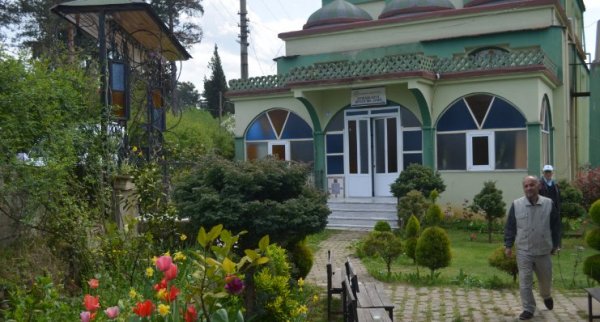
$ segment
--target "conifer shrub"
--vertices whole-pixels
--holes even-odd
[[[589,214],[596,227],[586,235],[586,243],[592,248],[596,250],[600,251],[600,228],[597,226],[600,226],[600,200],[596,200],[592,205],[589,210]],[[583,265],[584,273],[597,282],[600,282],[600,254],[596,254],[589,257],[585,260]]]
[[[406,239],[405,244],[405,253],[409,258],[413,259],[413,263],[415,263],[415,251],[420,230],[421,230],[419,221],[415,215],[411,215],[406,225],[405,230],[405,235]]]
[[[518,268],[515,255],[513,254],[510,258],[505,255],[505,246],[501,246],[496,248],[493,252],[488,259],[489,265],[509,274],[513,277],[513,284],[516,280],[518,275]]]
[[[436,270],[449,266],[451,261],[450,240],[445,230],[438,227],[429,227],[424,230],[418,239],[415,252],[416,262],[419,265],[429,268],[431,272],[431,278],[433,278]]]
[[[570,219],[577,219],[583,217],[586,213],[585,208],[582,206],[583,202],[583,195],[581,191],[573,185],[569,184],[566,180],[560,180],[558,184],[560,191],[560,212],[561,218]]]
[[[312,250],[308,246],[305,239],[295,244],[289,253],[290,260],[292,268],[291,275],[296,280],[300,278],[305,279],[312,267],[314,262],[314,258]]]
[[[404,196],[399,199],[397,207],[398,221],[399,227],[403,227],[403,224],[406,223],[410,216],[415,215],[418,219],[422,219],[426,210],[428,207],[428,202],[420,191],[412,190]]]
[[[391,227],[389,223],[385,221],[379,221],[375,224],[374,229],[374,231],[384,232],[385,231],[390,232],[392,231]]]
[[[433,204],[430,204],[426,212],[423,222],[423,226],[429,227],[434,226],[439,226],[442,221],[444,217],[443,211],[442,210],[440,206],[435,203],[431,203]]]
[[[474,212],[482,211],[483,212],[487,221],[488,238],[488,242],[492,243],[492,235],[493,225],[495,220],[504,216],[506,212],[505,203],[502,196],[502,191],[496,187],[494,181],[486,181],[482,189],[474,198],[471,207]]]
[[[401,172],[399,176],[391,186],[391,192],[395,197],[400,198],[406,195],[412,190],[420,191],[424,195],[428,197],[432,190],[436,190],[440,193],[444,192],[446,187],[439,173],[434,171],[430,168],[422,165],[413,163],[408,166],[405,170]]]

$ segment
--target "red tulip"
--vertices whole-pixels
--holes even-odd
[[[88,311],[93,312],[100,308],[99,299],[99,297],[97,296],[95,297],[88,294],[87,293],[84,297],[84,301],[83,303],[85,307]]]
[[[166,289],[167,287],[167,282],[166,278],[163,278],[161,281],[153,286],[154,290],[158,292],[158,291],[162,289]]]
[[[139,316],[142,317],[149,317],[152,313],[154,309],[154,304],[149,300],[147,300],[143,302],[138,302],[134,308],[133,307],[133,312]]]
[[[165,301],[169,302],[169,303],[176,299],[180,291],[175,286],[171,286],[168,292],[166,293],[165,294],[165,298],[164,296]]]
[[[167,281],[174,280],[172,279],[176,278],[178,271],[177,265],[175,264],[171,264],[170,268],[168,270],[164,271],[164,276]]]
[[[187,310],[186,310],[184,318],[185,318],[185,322],[193,322],[197,321],[198,317],[197,312],[195,306],[190,304],[190,305],[187,306]]]
[[[163,272],[167,271],[171,266],[173,264],[172,262],[172,258],[169,256],[166,255],[159,257],[156,262],[156,265],[157,269]]]
[[[96,279],[90,279],[88,282],[89,287],[93,289],[94,289],[98,288],[99,284],[99,281]]]

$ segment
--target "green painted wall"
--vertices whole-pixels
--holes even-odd
[[[589,161],[592,166],[596,167],[600,166],[600,125],[599,127],[600,119],[600,63],[593,63],[591,67],[590,88],[591,92],[590,100],[589,144]]]
[[[508,45],[510,49],[523,47],[540,46],[558,68],[559,78],[563,77],[561,64],[562,58],[561,42],[555,40],[562,38],[562,29],[556,27],[545,29],[503,33],[473,37],[465,37],[400,45],[378,48],[370,48],[356,52],[342,53],[344,52],[279,58],[277,62],[279,74],[288,73],[291,68],[319,63],[349,60],[363,60],[395,55],[422,53],[427,56],[450,57],[456,54],[464,54],[466,50],[470,50],[485,46]]]

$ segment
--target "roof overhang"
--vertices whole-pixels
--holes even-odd
[[[147,50],[159,52],[164,58],[170,61],[186,60],[192,57],[183,46],[169,30],[149,4],[139,0],[77,0],[52,6],[51,11],[75,25],[98,40],[98,29],[100,17],[103,12],[107,20],[113,21]]]

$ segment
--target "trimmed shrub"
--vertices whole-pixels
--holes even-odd
[[[582,193],[584,201],[584,205],[585,209],[589,209],[592,203],[593,203],[600,198],[600,166],[595,168],[584,168],[578,173],[576,178],[573,183]]]
[[[594,229],[586,233],[585,240],[587,244],[587,245],[594,249],[599,250],[600,250],[600,229]]]
[[[312,267],[314,262],[314,258],[312,250],[307,246],[305,237],[305,239],[295,244],[293,248],[289,251],[290,261],[292,265],[292,273],[291,271],[292,278],[296,279],[296,280],[300,278],[305,279]]]
[[[481,191],[475,196],[471,207],[474,212],[483,211],[488,223],[488,242],[492,243],[492,233],[494,220],[502,217],[506,214],[505,204],[502,195],[502,191],[496,188],[494,181],[486,181]]]
[[[424,230],[418,239],[415,252],[417,264],[427,267],[431,270],[431,278],[433,278],[435,270],[449,266],[451,261],[450,240],[445,230],[438,227],[429,227]]]
[[[374,231],[385,232],[383,231],[390,232],[392,231],[391,227],[389,223],[385,221],[379,221],[375,224],[374,229]]]
[[[391,192],[395,197],[400,198],[406,195],[412,190],[420,191],[425,196],[429,196],[432,190],[436,190],[440,193],[444,192],[446,187],[439,173],[434,171],[430,168],[422,165],[413,163],[408,166],[405,170],[401,172],[399,176],[391,186]]]
[[[414,215],[419,219],[423,218],[424,213],[428,207],[428,203],[421,192],[416,190],[412,190],[398,200],[397,211],[399,223],[399,227],[403,227],[402,224],[407,222],[410,216]]]
[[[595,255],[590,256],[584,261],[583,265],[583,269],[585,274],[591,278],[598,282],[600,281],[600,253]]]
[[[437,226],[443,221],[444,217],[443,211],[442,210],[438,204],[432,203],[428,208],[423,221],[423,226],[429,227],[433,226]]]
[[[565,180],[561,180],[558,184],[560,188],[560,212],[561,218],[566,219],[577,219],[583,217],[586,213],[585,209],[582,205],[583,201],[583,195],[581,191],[577,188],[569,183]]]
[[[416,264],[416,248],[418,240],[418,238],[416,237],[411,237],[405,240],[405,254],[414,261],[412,262]]]
[[[600,225],[600,200],[596,200],[589,209],[589,213],[590,217],[592,220],[596,225]]]
[[[405,242],[405,253],[409,258],[413,259],[413,263],[416,263],[415,258],[415,251],[420,230],[421,230],[419,221],[415,215],[411,215],[406,225],[405,230],[405,237],[407,238]]]
[[[505,255],[505,246],[501,246],[496,248],[493,252],[488,259],[489,265],[509,274],[513,277],[513,284],[516,280],[518,275],[518,268],[516,260],[516,256],[513,254],[510,258]]]

